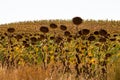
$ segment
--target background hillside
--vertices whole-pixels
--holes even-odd
[[[7,28],[12,27],[16,28],[15,29],[15,33],[22,32],[27,32],[25,33],[29,32],[27,33],[32,32],[37,32],[41,31],[39,29],[41,25],[45,26],[49,26],[47,27],[49,28],[50,23],[54,23],[57,24],[58,28],[57,26],[57,30],[56,28],[55,31],[60,32],[59,29],[60,31],[59,26],[62,25],[60,24],[65,25],[67,26],[67,30],[72,31],[70,32],[74,33],[75,27],[71,20],[42,20],[38,21],[32,21],[20,22],[14,23],[4,24],[0,25],[0,32],[6,32],[7,30]],[[86,28],[91,30],[92,31],[98,30],[102,28],[107,30],[108,31],[112,33],[120,33],[120,21],[116,21],[110,20],[112,21],[104,20],[97,20],[99,21],[93,20],[85,20],[80,26],[79,24],[79,29],[81,29]]]

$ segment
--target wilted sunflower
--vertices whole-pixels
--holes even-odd
[[[25,40],[28,41],[30,40],[26,38]]]
[[[64,34],[66,36],[70,36],[70,32],[69,31],[65,31]]]
[[[34,42],[30,43],[33,45],[36,45],[36,43]]]
[[[90,30],[88,29],[82,29],[82,31],[81,31],[83,35],[86,35],[90,33]]]
[[[57,37],[55,42],[58,43],[59,43],[64,39],[61,37]]]
[[[78,31],[79,35],[82,35],[82,31],[80,31],[82,30]]]
[[[69,42],[73,39],[69,37],[68,37],[67,40],[67,42]]]
[[[107,73],[106,69],[104,68],[101,69],[101,70],[103,74]]]
[[[116,38],[110,38],[110,41],[116,41]]]
[[[44,26],[41,26],[40,29],[40,31],[44,33],[48,33],[49,31],[48,27]]]
[[[50,28],[54,29],[58,27],[57,26],[55,23],[51,23],[50,26]]]
[[[28,42],[24,40],[23,42],[22,40],[23,44],[26,44]]]
[[[18,34],[14,37],[18,40],[23,38],[22,35]]]
[[[36,37],[32,37],[30,38],[31,42],[36,42],[37,41]]]
[[[5,33],[3,34],[6,36],[9,34]]]
[[[94,41],[96,39],[94,35],[93,37],[92,35],[88,37],[89,42],[90,41]]]
[[[14,52],[14,49],[12,47],[11,52]]]
[[[84,36],[81,36],[82,41],[83,40],[86,40],[86,36],[82,35]]]
[[[106,42],[106,38],[101,38],[100,37],[99,42]]]
[[[34,35],[30,33],[29,36],[30,36]]]
[[[39,35],[41,36],[37,39],[40,41],[46,38],[45,37],[45,36],[41,34]]]
[[[113,37],[117,37],[119,35],[115,34],[114,33]]]
[[[2,40],[6,37],[3,36],[1,36],[1,40]]]
[[[72,38],[73,36],[74,35],[69,35],[69,38]]]
[[[112,56],[110,53],[108,53],[105,55],[105,59],[107,59]]]
[[[98,41],[96,44],[95,42],[95,46],[100,47],[101,45],[100,41],[99,43]]]
[[[101,36],[106,36],[107,35],[107,31],[103,29],[101,29],[100,28],[99,33]]]
[[[27,44],[24,44],[25,47],[29,47],[30,45],[26,43]]]
[[[56,37],[52,36],[51,35],[50,40],[54,40],[55,38]]]
[[[103,50],[107,51],[109,47],[107,44],[105,44],[102,46],[102,50]]]
[[[83,21],[81,17],[74,17],[72,20],[72,22],[76,25],[78,25],[82,23]]]
[[[10,33],[13,33],[15,30],[15,28],[9,28],[6,30]]]
[[[99,35],[99,31],[95,31],[94,33],[95,35]]]
[[[64,31],[68,28],[64,25],[60,25],[60,29]]]

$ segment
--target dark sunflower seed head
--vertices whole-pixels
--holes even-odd
[[[41,26],[40,29],[40,31],[44,33],[48,33],[49,31],[48,27],[44,26]]]
[[[67,28],[65,25],[60,25],[60,29],[64,31],[68,29]]]
[[[6,30],[10,33],[13,33],[15,30],[15,28],[9,28]]]
[[[50,26],[50,28],[54,29],[58,27],[57,26],[55,23],[51,23]]]
[[[83,21],[81,17],[74,17],[72,20],[72,22],[76,25],[80,25]]]

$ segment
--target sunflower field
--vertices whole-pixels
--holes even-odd
[[[1,68],[12,69],[19,69],[20,67],[29,66],[29,67],[36,66],[42,70],[46,73],[47,71],[47,77],[43,75],[44,78],[30,78],[26,79],[22,78],[19,79],[17,78],[13,80],[113,80],[109,78],[112,73],[111,74],[111,69],[113,66],[115,73],[115,78],[114,80],[119,80],[120,78],[119,76],[120,74],[118,70],[120,65],[114,63],[119,63],[120,57],[120,21],[101,21],[103,20],[98,21],[90,20],[92,21],[87,20],[85,21],[80,17],[74,17],[72,20],[68,21],[62,20],[64,21],[56,20],[44,21],[38,22],[40,21],[29,22],[31,21],[25,22],[15,23],[0,25],[0,64]],[[3,80],[9,80],[4,78],[3,78]]]

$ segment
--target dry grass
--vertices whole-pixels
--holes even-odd
[[[59,74],[58,70],[63,67],[59,67],[59,69],[54,69],[53,73],[52,70],[51,66],[49,66],[46,70],[41,68],[40,66],[22,66],[18,68],[10,69],[11,68],[8,69],[4,67],[3,69],[1,66],[0,71],[0,80],[74,80],[74,75],[70,74]]]
[[[84,78],[80,77],[78,78],[80,79],[76,79],[75,76],[75,75],[73,72],[72,74],[68,73],[63,74],[59,73],[59,71],[64,69],[62,65],[60,64],[55,64],[57,65],[55,69],[55,66],[53,70],[53,67],[51,63],[50,66],[49,64],[46,70],[44,69],[40,66],[32,66],[34,65],[30,66],[25,65],[27,66],[21,66],[17,68],[11,68],[7,69],[6,67],[1,68],[3,67],[0,67],[0,80],[85,80]],[[108,68],[109,70],[108,71],[107,80],[120,80],[119,74],[120,76],[120,71],[119,67],[120,65],[119,63],[115,63],[116,65],[117,66],[113,66],[109,65]],[[94,79],[96,78],[92,79],[89,80],[99,80],[98,78]]]
[[[45,80],[46,76],[47,76],[44,70],[41,69],[36,67],[32,67],[24,66],[25,67],[20,67],[17,69],[11,69],[1,68],[0,71],[0,77],[1,75],[0,80]]]
[[[3,68],[0,69],[0,77],[1,75],[0,80],[48,80],[49,79],[50,80],[50,76],[49,72],[48,74],[49,70],[40,69],[42,68],[39,66],[24,66],[17,68],[13,69],[9,69]],[[54,79],[57,80],[57,79],[58,78]]]

